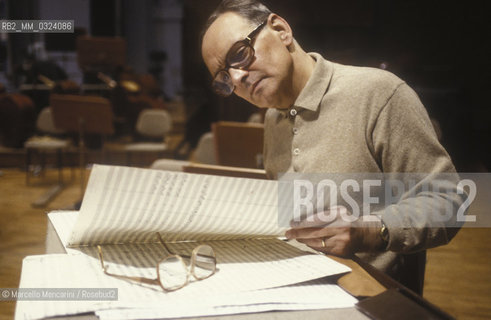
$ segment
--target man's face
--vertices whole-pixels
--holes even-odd
[[[288,50],[288,43],[282,39],[281,28],[272,29],[271,18],[251,43],[255,50],[255,55],[250,65],[243,70],[231,68],[227,70],[235,87],[235,94],[255,105],[262,108],[287,108],[293,103],[295,98],[292,94],[292,76],[293,66],[291,54]],[[243,40],[256,26],[246,19],[234,13],[225,13],[217,18],[206,32],[203,38],[202,51],[203,58],[212,76],[226,66],[225,58],[229,50],[235,42]]]

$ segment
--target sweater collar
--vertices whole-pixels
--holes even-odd
[[[331,63],[323,58],[320,54],[312,52],[313,53],[308,53],[316,62],[311,76],[297,98],[292,107],[293,108],[298,108],[296,107],[307,109],[311,111],[316,111],[318,108],[327,90],[331,80],[333,72],[333,68]]]

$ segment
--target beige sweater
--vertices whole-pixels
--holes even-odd
[[[310,53],[316,62],[313,74],[291,108],[287,110],[271,109],[266,113],[264,158],[265,168],[269,176],[275,178],[286,172],[317,173],[425,173],[456,172],[451,159],[438,140],[427,113],[415,92],[403,81],[391,73],[379,69],[347,66],[329,62],[316,53]],[[410,204],[396,206],[377,212],[389,229],[389,251],[362,255],[364,259],[397,278],[398,265],[401,261],[398,253],[414,252],[447,243],[459,228],[447,228],[445,223],[437,221],[431,216],[406,210]],[[444,195],[435,202],[432,197],[424,197],[425,205],[441,211],[447,200],[457,209],[462,203],[463,199],[455,194],[455,183],[458,178],[456,173]]]

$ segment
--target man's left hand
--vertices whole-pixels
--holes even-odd
[[[343,206],[335,206],[326,211],[314,214],[299,222],[291,222],[291,228],[284,235],[289,239],[294,239],[318,251],[339,256],[347,256],[356,252],[365,251],[370,251],[380,246],[381,242],[378,235],[378,231],[381,227],[381,223],[379,218],[375,216],[370,216],[370,222],[362,217],[355,219],[350,215],[347,209]]]

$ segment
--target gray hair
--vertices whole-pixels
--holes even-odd
[[[223,0],[215,10],[210,16],[207,21],[202,31],[201,38],[215,20],[221,15],[228,12],[232,12],[237,14],[248,20],[253,24],[259,24],[266,20],[271,13],[271,12],[265,5],[258,1],[254,0]]]

